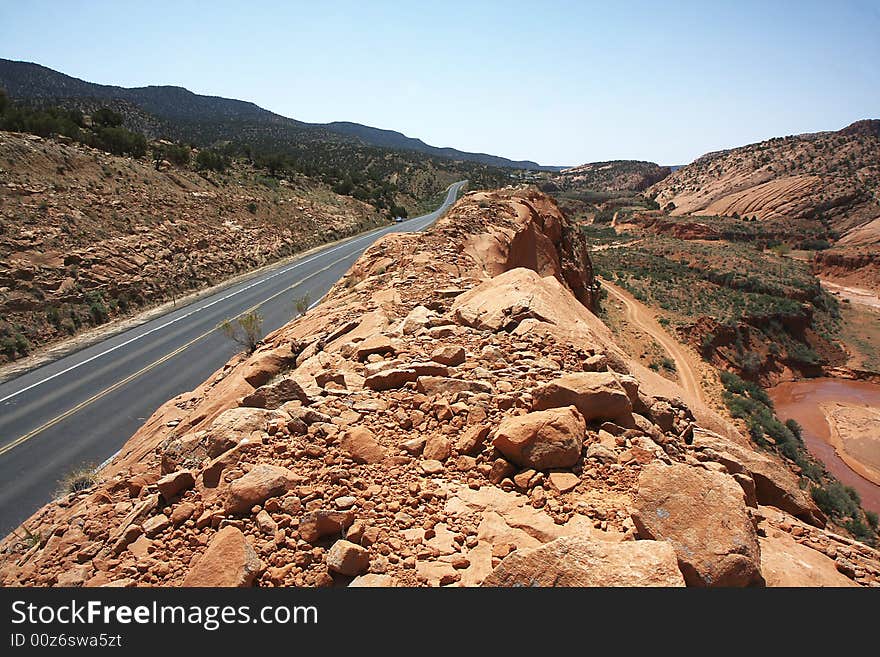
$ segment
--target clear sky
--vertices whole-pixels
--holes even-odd
[[[199,93],[249,100],[280,114],[309,122],[346,120],[399,131],[435,145],[564,165],[608,159],[644,159],[666,164],[684,164],[706,152],[788,134],[838,129],[860,118],[880,117],[880,0],[683,2],[501,1],[416,0],[199,2],[154,0],[147,2],[0,0],[0,57],[36,62],[88,81],[126,86],[173,83]]]

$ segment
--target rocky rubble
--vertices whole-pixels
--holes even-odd
[[[647,394],[605,326],[582,302],[593,285],[589,267],[571,258],[586,245],[571,243],[565,256],[546,251],[568,224],[551,200],[529,189],[466,195],[429,233],[388,236],[369,249],[319,306],[266,338],[254,354],[237,356],[197,389],[165,403],[102,472],[99,485],[48,504],[1,543],[0,581],[5,585],[74,586],[475,586],[548,585],[693,586],[880,583],[880,560],[874,550],[829,534],[808,498],[796,498],[783,465],[774,468],[731,447],[736,437],[705,438],[671,383],[662,397]],[[794,580],[806,549],[824,566],[821,575]],[[565,275],[581,267],[580,301]],[[471,249],[488,235],[494,235],[494,248]]]

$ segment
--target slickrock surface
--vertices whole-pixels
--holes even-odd
[[[200,584],[279,586],[678,585],[879,584],[880,560],[876,551],[823,530],[821,516],[807,497],[795,495],[796,477],[771,456],[753,454],[745,438],[701,433],[674,385],[651,380],[616,347],[607,328],[588,309],[594,287],[586,246],[550,199],[530,189],[469,194],[429,233],[390,236],[372,247],[319,306],[266,338],[255,354],[234,358],[196,390],[165,403],[103,471],[100,485],[45,506],[1,544],[0,582],[6,585],[169,586]],[[821,574],[797,578],[793,573],[801,562],[821,564]],[[699,509],[687,511],[687,495],[702,496]]]

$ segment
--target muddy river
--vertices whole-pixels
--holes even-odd
[[[866,382],[827,378],[819,378],[803,381],[784,383],[767,390],[775,405],[778,417],[784,421],[793,417],[803,428],[803,439],[810,452],[824,463],[827,469],[846,485],[851,486],[859,492],[864,508],[880,512],[880,485],[859,474],[839,456],[831,442],[834,437],[828,417],[829,409],[838,409],[843,405],[861,415],[860,424],[853,424],[856,428],[856,439],[852,440],[853,428],[849,429],[850,445],[857,444],[857,449],[848,450],[847,458],[856,469],[880,462],[880,427],[870,419],[865,420],[863,415],[880,409],[880,385]]]

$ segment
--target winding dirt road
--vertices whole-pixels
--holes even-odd
[[[703,392],[700,383],[701,377],[692,365],[690,356],[682,345],[668,334],[656,320],[652,311],[633,297],[629,293],[604,279],[601,279],[602,286],[612,295],[623,303],[627,320],[652,337],[666,350],[674,362],[680,385],[688,395],[699,401],[704,402]]]

